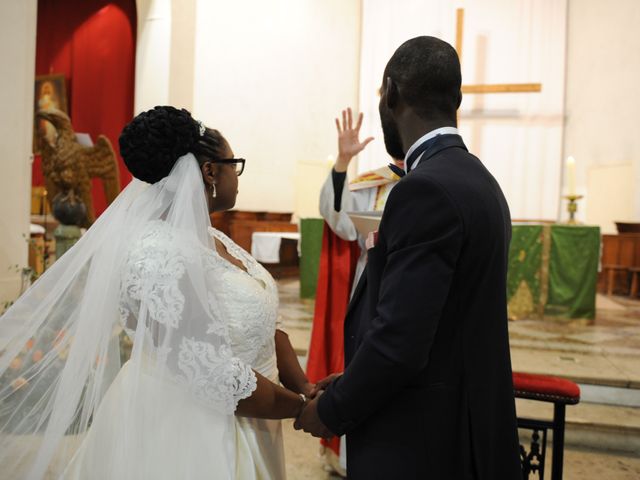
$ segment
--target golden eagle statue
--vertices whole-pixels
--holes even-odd
[[[56,130],[57,135],[55,140],[52,144],[40,134],[39,141],[42,157],[42,167],[50,204],[58,193],[67,194],[71,192],[80,197],[86,207],[86,218],[82,225],[86,227],[90,226],[96,218],[91,193],[91,182],[93,178],[101,179],[107,204],[111,203],[120,192],[119,171],[115,153],[109,139],[103,135],[99,135],[94,145],[90,147],[81,145],[77,140],[69,118],[65,113],[59,110],[51,109],[37,112],[36,117],[50,122]]]

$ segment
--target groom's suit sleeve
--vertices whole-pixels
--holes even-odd
[[[387,255],[382,275],[375,316],[358,349],[342,376],[331,385],[319,399],[318,412],[323,423],[336,435],[347,433],[384,405],[427,366],[433,342],[450,289],[457,261],[463,244],[464,226],[458,207],[441,185],[434,181],[414,174],[404,178],[390,194],[380,226],[378,247],[386,253],[370,251],[370,262],[375,261],[373,255]]]

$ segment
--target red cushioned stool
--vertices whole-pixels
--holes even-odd
[[[518,428],[533,430],[530,452],[527,452],[521,444],[520,449],[523,472],[523,479],[528,479],[530,474],[537,473],[540,479],[544,480],[544,469],[547,435],[547,430],[551,429],[553,433],[553,451],[551,480],[561,480],[563,471],[563,460],[565,417],[565,406],[580,403],[580,389],[578,385],[568,380],[550,376],[513,372],[513,380],[515,397],[553,403],[554,407],[553,421],[534,419],[518,418]],[[539,443],[539,431],[543,434],[541,447]]]

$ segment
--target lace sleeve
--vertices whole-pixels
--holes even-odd
[[[209,284],[198,252],[203,248],[185,241],[175,232],[158,224],[145,233],[140,240],[134,243],[125,262],[121,285],[120,304],[121,320],[126,331],[134,341],[143,342],[141,360],[147,364],[151,363],[155,371],[160,374],[164,372],[185,388],[196,398],[225,413],[234,413],[239,400],[249,397],[256,388],[256,376],[251,368],[234,355],[225,322],[216,312],[208,294]]]

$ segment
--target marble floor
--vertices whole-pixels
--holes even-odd
[[[609,297],[598,295],[596,320],[590,321],[521,320],[509,323],[513,368],[518,371],[556,375],[569,378],[579,383],[638,393],[640,386],[640,302],[621,297]],[[637,451],[633,453],[569,446],[565,450],[565,480],[599,479],[618,480],[640,478],[640,456]],[[299,282],[295,279],[279,281],[281,318],[301,361],[305,361],[310,337],[314,302],[298,299]],[[285,422],[285,441],[289,479],[301,479],[327,480],[335,478],[323,471],[317,441],[293,430],[291,422]],[[578,405],[583,410],[567,411],[567,419],[571,422],[571,415],[587,422],[598,416],[620,416],[619,421],[639,425],[631,432],[635,437],[640,431],[640,407],[626,407],[612,413],[600,405],[586,403]]]

